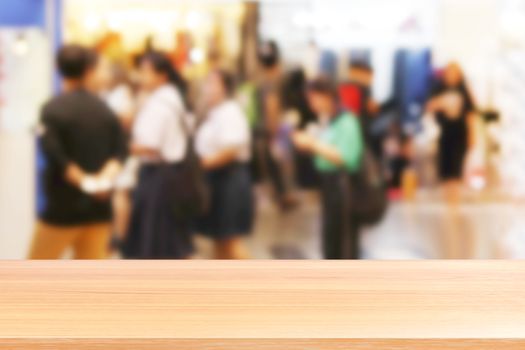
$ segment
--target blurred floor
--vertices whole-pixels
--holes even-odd
[[[390,205],[388,212],[382,223],[376,227],[363,229],[362,242],[363,259],[392,259],[396,260],[457,258],[462,259],[487,259],[508,258],[525,259],[525,204],[503,199],[496,196],[479,196],[466,200],[457,211],[451,213],[447,206],[435,193],[421,197],[417,202],[395,202]],[[287,213],[277,209],[263,191],[258,191],[258,213],[254,233],[245,240],[254,259],[321,259],[319,231],[320,225],[318,198],[315,192],[303,192],[299,197],[302,205],[296,210]],[[32,217],[31,193],[32,171],[21,172],[24,187],[0,181],[1,189],[5,195],[0,202],[0,259],[20,259],[25,257],[29,243],[33,222],[23,218]],[[198,258],[212,258],[211,242],[199,236],[197,243],[199,253]],[[3,169],[3,174],[19,167],[13,166],[21,160],[7,156],[7,152],[0,152],[5,164],[14,163]],[[33,152],[28,141],[18,145],[18,152]],[[20,201],[13,198],[28,197],[24,206],[19,205]],[[19,227],[15,232],[11,231],[12,227]]]
[[[444,203],[428,202],[421,203],[396,203],[392,205],[386,218],[382,224],[365,232],[362,241],[364,258],[375,259],[490,259],[508,257],[515,257],[519,255],[509,243],[518,210],[508,203],[474,203],[462,204],[457,212],[451,212]],[[522,234],[517,240],[523,240]]]
[[[466,202],[455,212],[450,210],[442,201],[430,196],[413,203],[396,202],[391,204],[384,221],[378,226],[364,229],[362,235],[362,244],[363,258],[404,260],[411,259],[474,259],[525,258],[525,221],[520,218],[525,211],[525,206],[516,204],[510,201],[478,199]],[[303,204],[298,210],[288,213],[283,213],[278,210],[265,198],[260,196],[259,213],[254,234],[246,240],[254,258],[261,259],[279,258],[284,259],[320,259],[319,210],[315,193],[302,193]],[[198,238],[198,245],[201,258],[209,258],[211,249],[209,242],[203,238]]]
[[[285,212],[276,207],[263,190],[257,189],[257,215],[253,234],[246,239],[246,243],[254,259],[321,259],[320,249],[319,230],[320,224],[318,200],[315,192],[302,192],[298,198],[301,204],[296,210]],[[206,238],[198,237],[197,242],[199,257],[206,258],[211,257],[211,248],[210,243]]]

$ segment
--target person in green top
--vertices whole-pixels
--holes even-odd
[[[310,83],[307,93],[309,103],[312,109],[319,117],[321,124],[325,125],[324,129],[316,135],[307,132],[299,131],[295,132],[292,138],[295,145],[300,151],[312,153],[315,158],[315,165],[321,176],[322,220],[322,232],[323,254],[325,259],[359,259],[359,224],[357,219],[350,209],[351,187],[350,175],[359,171],[364,148],[362,131],[358,119],[350,113],[340,109],[337,87],[328,80],[324,79],[319,79]]]

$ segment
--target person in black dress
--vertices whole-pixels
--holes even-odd
[[[452,203],[457,203],[459,199],[461,182],[463,174],[463,168],[468,149],[474,144],[475,104],[469,92],[460,66],[456,63],[450,63],[445,69],[442,77],[433,88],[432,97],[427,106],[427,110],[433,114],[441,130],[441,134],[438,143],[439,154],[438,159],[438,170],[440,179],[444,182],[447,199]]]

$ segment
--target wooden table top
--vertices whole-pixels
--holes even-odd
[[[431,349],[454,348],[463,349],[525,349],[525,262],[439,261],[402,262],[252,261],[233,262],[217,261],[0,261],[0,349],[194,349],[349,349]]]

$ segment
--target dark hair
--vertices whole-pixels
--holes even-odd
[[[400,136],[400,145],[403,146],[404,146],[408,144],[413,141],[412,135],[406,133],[402,133]]]
[[[227,96],[231,97],[235,93],[236,85],[236,81],[234,75],[228,71],[221,69],[217,69],[219,70],[215,70],[215,72],[218,76],[220,79],[225,91],[227,95]]]
[[[85,48],[79,45],[66,45],[59,49],[56,58],[56,62],[58,69],[60,73],[64,78],[71,79],[79,79],[83,77],[86,71],[88,62],[87,51]]]
[[[85,49],[86,53],[86,70],[88,70],[92,69],[96,67],[99,61],[99,56],[98,52],[94,49],[93,49],[87,48],[89,49]]]
[[[310,92],[318,93],[323,95],[328,96],[337,101],[339,100],[339,93],[337,87],[333,81],[325,77],[320,77],[310,82],[307,87],[307,91]]]
[[[157,73],[166,75],[167,79],[172,85],[178,89],[183,98],[183,100],[187,107],[189,107],[188,100],[188,85],[184,79],[174,67],[171,62],[166,55],[160,52],[155,51],[151,51],[143,55],[140,59],[140,63],[149,62]]]
[[[373,73],[373,69],[371,65],[368,63],[364,61],[359,60],[355,60],[350,62],[349,67],[351,69],[355,69],[364,71],[368,73]]]
[[[258,52],[257,53],[259,62],[263,67],[268,68],[272,68],[280,62],[280,51],[278,46],[276,42],[272,40],[262,43],[258,48]]]
[[[302,128],[306,127],[310,122],[315,121],[317,118],[314,112],[312,111],[307,99],[306,93],[307,85],[307,80],[303,68],[295,68],[286,75],[284,82],[283,89],[281,89],[282,103],[285,109],[292,109],[299,112],[300,118],[299,127]]]
[[[305,90],[306,86],[306,77],[303,70],[300,68],[294,68],[286,74],[283,85],[282,94],[282,98],[285,108],[296,108],[300,101],[304,99]]]

